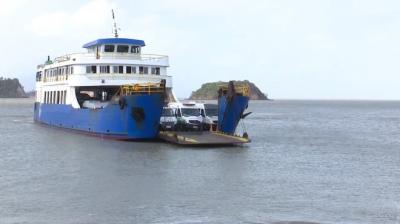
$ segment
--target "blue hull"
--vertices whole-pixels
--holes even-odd
[[[136,95],[124,96],[126,104],[121,110],[120,104],[110,104],[102,109],[74,109],[71,105],[53,104],[45,104],[35,103],[34,116],[35,121],[49,125],[85,132],[91,134],[107,137],[130,140],[141,139],[148,139],[155,138],[158,133],[160,119],[164,101],[162,94],[151,94],[149,95],[143,94],[141,95]]]

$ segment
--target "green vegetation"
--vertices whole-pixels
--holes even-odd
[[[18,79],[14,78],[14,79],[0,77],[0,98],[20,98],[27,97],[23,87],[20,83]]]
[[[221,81],[217,82],[206,83],[201,86],[201,88],[193,92],[192,93],[190,97],[191,100],[212,100],[217,99],[219,86],[228,84],[228,82],[224,82]],[[249,80],[245,80],[243,81],[235,81],[235,84],[248,84],[250,87],[251,99],[254,100],[268,100],[268,99],[265,94],[261,92],[259,88],[253,83],[248,81]]]

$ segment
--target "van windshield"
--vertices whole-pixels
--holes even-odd
[[[218,113],[217,108],[210,108],[205,110],[207,111],[206,112],[207,116],[218,116]]]
[[[173,117],[174,115],[174,113],[172,109],[168,108],[164,108],[162,112],[162,116],[167,117]]]
[[[182,108],[181,111],[182,111],[182,115],[186,117],[191,116],[198,116],[202,115],[200,113],[200,109],[196,108]]]

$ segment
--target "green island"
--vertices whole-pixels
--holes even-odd
[[[192,93],[189,99],[192,100],[213,100],[217,99],[218,95],[217,93],[219,88],[219,86],[228,84],[228,82],[219,81],[217,82],[204,83],[198,90],[192,92]],[[243,80],[245,81],[235,81],[235,84],[239,84],[240,85],[245,84],[249,85],[250,89],[251,96],[250,99],[253,100],[269,100],[266,94],[265,94],[253,83],[247,80]]]
[[[0,77],[0,98],[25,98],[29,96],[25,93],[24,88],[21,84],[17,78],[12,78],[14,79]]]

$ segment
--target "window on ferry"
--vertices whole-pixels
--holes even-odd
[[[118,73],[118,66],[113,66],[113,73]]]
[[[132,46],[131,49],[131,53],[140,53],[140,47],[138,46]]]
[[[61,97],[62,95],[61,100],[61,104],[65,104],[65,91],[61,91]]]
[[[142,66],[140,66],[139,69],[139,74],[148,74],[148,67]]]
[[[66,104],[67,95],[67,91],[65,89],[64,91],[64,104]]]
[[[132,67],[128,66],[126,66],[126,72],[127,74],[131,74],[132,72]]]
[[[117,52],[120,53],[128,53],[129,49],[129,46],[127,45],[118,45],[117,48]]]
[[[122,74],[123,72],[123,67],[125,66],[118,66],[118,73]]]
[[[100,73],[110,73],[110,66],[100,66]]]
[[[40,77],[39,79],[40,75],[40,72],[37,72],[36,75],[36,81],[40,81]]]
[[[105,45],[104,48],[104,52],[114,52],[115,46],[113,45]]]
[[[160,68],[158,67],[152,67],[151,70],[151,74],[156,75],[160,75]]]
[[[97,66],[86,66],[86,73],[92,73],[93,74],[97,73]]]
[[[73,68],[75,67],[71,67],[70,70],[70,74],[73,74],[74,69]]]
[[[137,73],[136,66],[133,66],[132,69],[132,73],[136,74]]]

